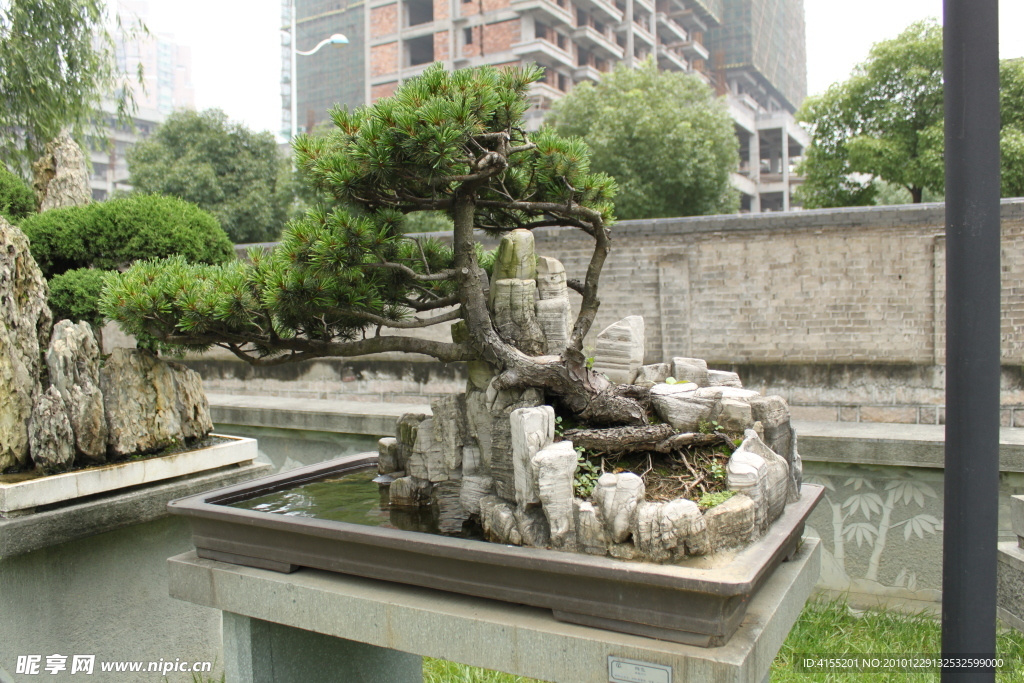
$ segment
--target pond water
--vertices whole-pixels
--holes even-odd
[[[366,452],[377,452],[378,436],[290,429],[284,429],[217,423],[214,431],[219,434],[256,438],[258,442],[258,453],[257,462],[271,464],[274,474],[309,465],[316,464],[341,457]]]
[[[436,506],[418,507],[393,506],[389,504],[388,486],[374,481],[377,476],[376,468],[372,468],[338,477],[325,478],[289,489],[233,503],[231,507],[291,516],[305,517],[443,535],[439,529],[439,516]],[[457,536],[465,538],[482,538],[479,528],[467,523]]]

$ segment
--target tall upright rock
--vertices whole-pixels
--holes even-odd
[[[33,164],[33,184],[40,212],[49,209],[85,205],[91,202],[91,192],[85,156],[81,148],[71,137],[66,129],[45,146],[44,155]]]
[[[533,235],[529,230],[517,229],[505,234],[500,241],[496,254],[489,296],[494,325],[501,338],[531,356],[545,354],[546,340],[536,315],[535,302],[537,290],[537,267]]]
[[[48,342],[52,325],[52,315],[47,305],[48,288],[41,272],[30,253],[28,239],[20,230],[0,217],[0,471],[15,465],[27,465],[29,456],[29,422],[33,406],[41,391],[39,378],[43,350]]]
[[[74,444],[77,452],[84,460],[99,463],[105,462],[106,453],[107,427],[104,414],[103,397],[100,387],[99,348],[89,324],[83,321],[76,324],[69,320],[63,320],[55,324],[51,341],[45,357],[51,385],[62,397],[74,435]]]

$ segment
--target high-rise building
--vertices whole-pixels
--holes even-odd
[[[310,56],[296,55],[297,95],[296,111],[297,117],[296,126],[297,132],[307,132],[329,120],[329,110],[336,105],[354,108],[365,104],[365,0],[282,0],[281,76],[282,90],[282,137],[288,139],[291,134],[291,99],[293,90],[291,82],[292,34],[293,8],[297,50],[309,51],[322,40],[334,34],[344,34],[349,41],[348,45],[328,45]]]
[[[307,50],[334,33],[345,33],[350,43],[297,58],[299,130],[305,130],[328,120],[328,109],[336,103],[354,107],[393,94],[401,82],[417,75],[435,61],[453,69],[487,64],[505,66],[533,63],[546,67],[543,80],[532,86],[528,126],[537,129],[553,103],[581,81],[597,81],[621,61],[630,66],[652,56],[662,69],[693,73],[727,95],[740,141],[742,163],[732,182],[742,193],[744,211],[788,209],[790,189],[799,181],[790,171],[808,141],[791,116],[806,90],[802,0],[577,0],[362,0],[344,6],[336,0],[282,0],[283,26],[290,27],[294,1],[299,50]],[[282,37],[282,126],[286,138],[291,127],[291,36]],[[754,96],[744,73],[761,86]],[[737,57],[735,65],[722,61],[725,54]],[[747,22],[733,31],[730,21]],[[746,21],[753,12],[759,21]]]
[[[105,136],[87,139],[91,165],[91,186],[93,198],[99,201],[107,199],[117,190],[129,190],[126,154],[133,145],[144,139],[171,113],[177,110],[194,108],[194,93],[191,81],[191,49],[177,44],[172,35],[153,31],[147,34],[131,31],[130,27],[138,21],[147,23],[148,3],[141,0],[123,0],[116,6],[123,23],[130,29],[114,34],[116,57],[119,69],[132,91],[137,107],[132,126],[118,124],[113,105],[106,104],[101,113]],[[141,65],[143,78],[140,85],[137,76]]]
[[[803,0],[723,0],[723,22],[710,32],[708,42],[719,92],[726,94],[740,144],[740,169],[732,181],[741,193],[741,210],[755,212],[791,209],[791,192],[802,180],[792,170],[809,143],[809,135],[792,117],[806,96],[806,56]]]

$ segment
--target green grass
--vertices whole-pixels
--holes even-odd
[[[812,599],[804,609],[772,665],[771,683],[809,682],[848,683],[878,682],[909,683],[940,680],[937,673],[912,674],[901,672],[878,672],[866,674],[840,673],[803,673],[795,670],[794,663],[797,655],[858,653],[871,654],[934,654],[940,651],[940,630],[938,621],[926,615],[907,615],[896,612],[875,610],[860,613],[851,611],[843,600]],[[424,658],[424,683],[541,683],[531,679],[500,673],[440,660]],[[1014,665],[1010,668],[997,674],[996,680],[1002,683],[1024,683],[1024,635],[1014,630],[1008,630],[998,635],[997,654]]]

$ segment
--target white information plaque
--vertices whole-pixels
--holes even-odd
[[[672,683],[672,668],[668,666],[637,661],[614,656],[608,656],[608,667],[609,683]]]

